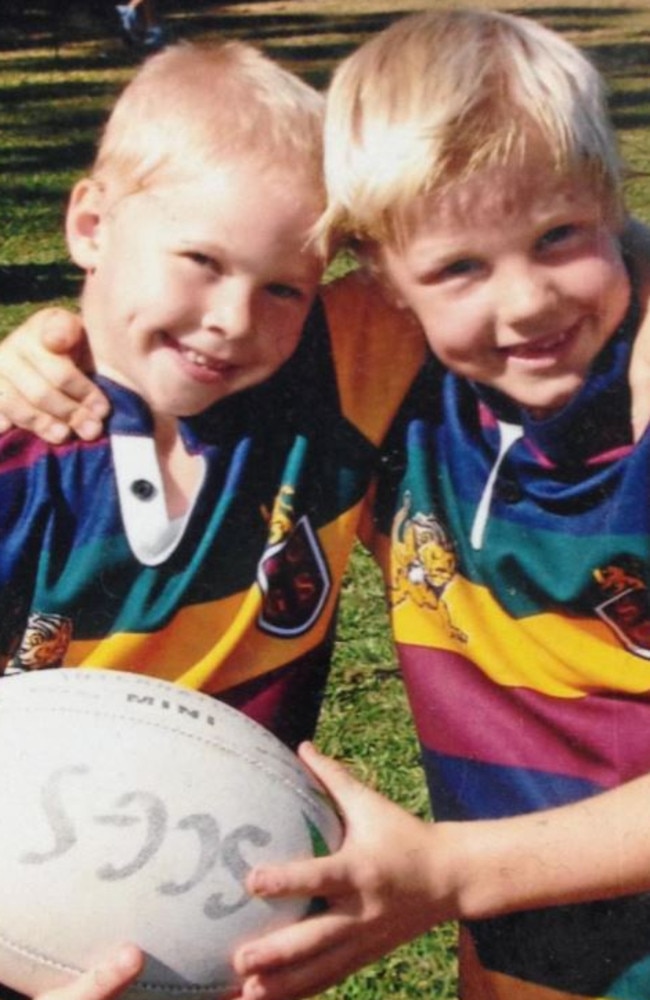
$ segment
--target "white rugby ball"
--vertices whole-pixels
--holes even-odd
[[[128,941],[138,944],[147,956],[144,972],[127,994],[133,1000],[162,997],[197,1000],[229,995],[237,983],[229,959],[237,943],[305,917],[309,900],[266,901],[249,897],[243,885],[248,870],[259,863],[305,858],[336,850],[342,838],[341,824],[330,801],[294,754],[271,734],[239,712],[211,698],[162,681],[120,672],[82,669],[56,669],[3,678],[0,687],[0,982],[30,996],[63,984],[92,965],[116,944]]]

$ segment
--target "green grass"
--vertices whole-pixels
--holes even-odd
[[[137,56],[125,49],[114,35],[110,20],[87,13],[94,4],[68,4],[72,21],[66,20],[65,4],[4,0],[0,52],[0,303],[0,335],[39,306],[54,301],[71,305],[79,279],[67,259],[61,228],[67,191],[92,158],[98,127],[114,94],[137,64]],[[326,751],[351,764],[356,774],[417,814],[427,816],[427,803],[409,711],[394,662],[379,577],[367,554],[357,550],[345,584],[334,667],[319,733],[319,742]],[[165,0],[166,14],[178,37],[220,35],[256,42],[317,85],[325,84],[334,61],[401,12],[431,6],[431,0],[363,0],[355,14],[354,4],[340,0],[247,0],[217,5],[199,1]],[[650,86],[646,80],[650,53],[650,9],[630,2],[602,7],[589,0],[553,5],[532,1],[525,12],[564,33],[591,53],[610,85],[613,112],[625,159],[630,164],[629,205],[635,214],[650,222]],[[449,1000],[456,995],[455,929],[448,925],[403,948],[327,993],[328,1000],[407,1000],[425,995],[436,1000]]]
[[[320,746],[330,754],[347,763],[355,775],[421,817],[429,817],[428,803],[419,761],[419,755],[404,691],[395,663],[387,622],[382,585],[378,571],[365,551],[359,548],[355,553],[343,591],[337,643],[332,675],[318,736]],[[399,949],[378,963],[365,969],[325,995],[330,1000],[373,1000],[419,998],[424,994],[432,1000],[448,1000],[456,996],[455,927],[445,926]]]

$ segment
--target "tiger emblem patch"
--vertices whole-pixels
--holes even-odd
[[[34,670],[61,666],[72,638],[72,620],[62,615],[34,612],[29,617],[19,647],[9,661],[5,672],[7,675]]]

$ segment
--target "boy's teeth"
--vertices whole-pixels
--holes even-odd
[[[566,333],[562,334],[535,342],[528,345],[523,345],[519,348],[515,350],[515,354],[519,353],[523,355],[538,353],[542,353],[546,351],[554,349],[561,345],[566,339]]]
[[[198,353],[194,350],[188,349],[185,351],[189,361],[192,363],[202,367],[210,367],[208,359],[203,355]]]
[[[565,334],[560,334],[560,335],[543,340],[537,345],[538,349],[545,350],[559,346],[565,339]]]

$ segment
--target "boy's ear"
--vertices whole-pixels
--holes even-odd
[[[90,178],[84,178],[74,186],[69,201],[66,216],[66,235],[69,251],[74,262],[81,268],[87,271],[92,270],[98,262],[102,226],[107,208],[105,192],[97,182]]]

